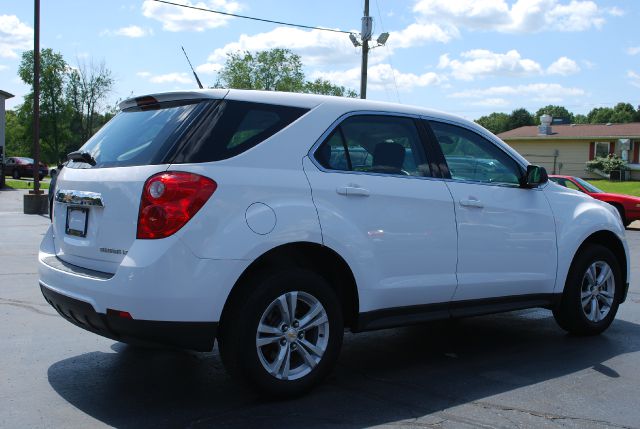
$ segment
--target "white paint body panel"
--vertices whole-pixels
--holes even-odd
[[[359,285],[360,311],[364,312],[384,308],[445,302],[450,300],[456,287],[455,269],[456,265],[456,232],[455,217],[451,195],[443,181],[417,178],[340,172],[322,172],[305,157],[304,168],[313,189],[313,198],[318,209],[324,244],[342,254],[351,268]],[[336,189],[347,186],[364,189],[369,192],[369,196],[343,195],[338,193]]]
[[[552,184],[538,190],[511,189],[434,179],[320,171],[306,154],[337,119],[346,113],[360,111],[409,114],[458,123],[484,135],[513,156],[523,166],[527,162],[482,128],[460,118],[420,108],[332,97],[231,90],[167,94],[168,99],[198,96],[279,104],[310,108],[310,112],[266,141],[231,159],[210,163],[90,169],[63,169],[58,182],[59,188],[102,193],[106,207],[90,209],[87,240],[75,239],[64,235],[64,204],[56,202],[54,223],[40,244],[40,282],[60,293],[89,303],[101,314],[108,308],[129,311],[135,319],[174,321],[218,321],[230,291],[249,264],[270,250],[287,243],[304,242],[323,244],[338,253],[350,266],[357,284],[360,311],[504,296],[561,292],[572,260],[580,244],[595,231],[614,232],[626,248],[624,229],[612,208],[589,197]],[[161,240],[136,240],[137,218],[143,184],[148,177],[165,169],[197,173],[215,180],[219,187],[198,213],[176,234]],[[57,270],[42,262],[53,255],[78,266],[115,274],[110,280],[100,280]],[[367,189],[369,197],[341,195],[335,189],[350,185]],[[458,200],[474,197],[482,201],[484,208],[461,207]],[[127,256],[100,252],[100,247],[127,250]],[[254,210],[256,202],[273,211]]]
[[[546,197],[541,189],[528,189],[464,182],[446,181],[455,202],[458,231],[458,265],[457,269],[458,285],[454,298],[457,301],[514,295],[553,293],[557,264],[556,238],[554,219]],[[473,201],[477,205],[468,205],[467,201]]]

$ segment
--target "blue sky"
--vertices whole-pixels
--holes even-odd
[[[370,12],[374,19],[374,37],[385,30],[391,34],[386,46],[371,50],[368,98],[436,108],[472,119],[494,111],[508,112],[521,106],[534,112],[546,104],[562,104],[576,113],[585,113],[595,106],[610,106],[620,101],[640,105],[640,2],[633,0],[600,1],[564,0],[371,0]],[[147,0],[102,0],[43,0],[41,7],[41,45],[62,53],[69,64],[104,61],[117,80],[109,102],[135,95],[170,90],[194,88],[195,84],[179,46],[184,45],[204,84],[212,85],[227,53],[238,49],[259,50],[283,46],[301,55],[308,77],[321,77],[358,90],[360,54],[345,34],[292,28],[188,10]],[[363,0],[325,0],[321,2],[282,0],[173,0],[177,2],[270,19],[359,32]],[[17,96],[6,103],[10,109],[21,102],[28,89],[16,76],[21,52],[33,46],[33,1],[0,0],[0,88]]]

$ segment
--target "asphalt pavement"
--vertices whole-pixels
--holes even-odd
[[[337,368],[323,385],[302,398],[285,401],[274,401],[232,381],[224,372],[217,349],[209,353],[135,348],[84,331],[66,322],[45,302],[39,290],[36,263],[38,245],[49,224],[48,216],[22,215],[22,191],[2,190],[0,194],[0,428],[65,427],[242,428],[386,427],[501,428],[640,428],[640,229],[627,230],[631,250],[632,278],[629,296],[610,329],[600,336],[587,338],[572,337],[556,326],[549,310],[532,310],[360,334],[347,334]]]

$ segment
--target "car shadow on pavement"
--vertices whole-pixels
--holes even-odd
[[[514,313],[359,334],[347,334],[337,368],[323,384],[305,396],[289,400],[270,400],[230,379],[225,373],[217,351],[199,354],[184,351],[143,349],[116,343],[112,347],[113,353],[94,352],[72,357],[55,363],[48,368],[48,381],[58,394],[79,410],[108,425],[116,427],[327,427],[364,427],[420,418],[454,406],[472,403],[484,406],[484,398],[587,370],[594,370],[608,378],[615,379],[620,375],[605,362],[615,357],[640,350],[640,326],[617,319],[606,333],[595,337],[575,337],[560,331],[547,310],[527,310]]]

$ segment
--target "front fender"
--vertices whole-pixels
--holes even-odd
[[[562,293],[571,264],[580,246],[593,234],[604,231],[614,234],[624,248],[626,260],[626,278],[629,279],[629,254],[625,236],[625,228],[616,209],[610,205],[594,199],[581,193],[554,185],[545,188],[545,194],[549,200],[555,218],[558,254],[558,266],[554,293]]]

